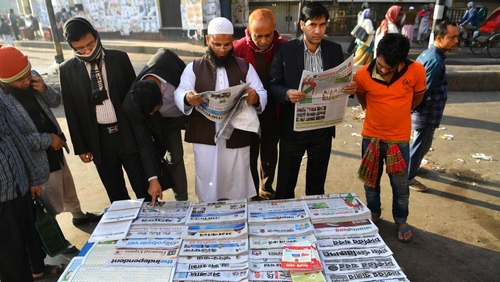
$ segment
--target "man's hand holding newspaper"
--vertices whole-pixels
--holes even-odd
[[[247,87],[243,92],[243,93],[247,93],[249,95],[246,97],[246,101],[248,105],[252,105],[256,107],[258,107],[260,103],[258,94],[257,93],[253,88],[249,87]]]
[[[202,95],[201,95],[194,90],[192,90],[187,92],[184,99],[184,103],[189,106],[198,106],[202,101]]]

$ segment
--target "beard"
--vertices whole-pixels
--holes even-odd
[[[209,46],[207,53],[208,60],[214,65],[217,67],[226,67],[229,63],[233,54],[233,49],[231,48],[229,52],[223,57],[217,57],[217,56],[211,48]]]

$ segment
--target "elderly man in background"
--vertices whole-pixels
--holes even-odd
[[[187,65],[182,75],[180,84],[175,93],[175,101],[179,109],[185,114],[189,115],[184,141],[193,143],[196,176],[195,187],[199,202],[210,202],[222,199],[234,199],[253,198],[256,194],[250,170],[250,147],[251,141],[250,132],[235,129],[228,141],[221,137],[216,144],[213,137],[222,127],[222,123],[215,123],[193,108],[202,102],[201,92],[220,90],[246,82],[251,84],[245,91],[248,95],[245,102],[259,114],[263,111],[267,103],[267,94],[254,68],[242,59],[234,56],[232,46],[234,29],[232,23],[225,18],[219,17],[212,20],[208,26],[208,33],[205,37],[208,48],[207,53],[202,57]]]
[[[279,32],[275,29],[276,25],[275,18],[273,14],[270,10],[261,8],[255,10],[250,14],[248,26],[245,31],[246,36],[238,40],[233,43],[234,55],[243,59],[252,65],[255,69],[265,89],[269,91],[270,69],[273,57],[278,44],[288,41],[280,36]],[[277,105],[275,99],[268,95],[268,105],[263,112],[259,115],[259,119],[261,127],[261,133],[260,137],[256,134],[252,134],[252,143],[250,149],[250,166],[257,194],[266,199],[273,199],[275,195],[272,185],[274,180],[278,154],[277,146],[279,139],[276,112]],[[260,149],[260,165],[258,170],[258,163],[259,151]],[[260,179],[258,171],[260,169]]]

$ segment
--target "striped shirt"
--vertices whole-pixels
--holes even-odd
[[[313,53],[308,49],[304,41],[304,68],[305,70],[318,73],[323,71],[322,55],[321,46],[318,46],[317,50]]]

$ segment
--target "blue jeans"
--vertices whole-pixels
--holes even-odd
[[[402,224],[406,222],[409,211],[408,207],[409,205],[408,167],[402,175],[389,175],[389,177],[393,193],[392,214],[396,224]],[[366,196],[367,206],[370,210],[373,218],[379,218],[381,215],[380,186],[380,182],[384,167],[388,145],[384,142],[380,142],[380,149],[379,168],[376,186],[375,188],[371,188],[370,186],[364,185],[365,194]],[[398,146],[407,165],[409,160],[409,143],[399,143]],[[362,156],[363,156],[370,142],[370,139],[363,139],[362,146]]]
[[[422,127],[424,128],[414,129],[414,138],[410,148],[410,159],[408,171],[409,180],[412,180],[416,175],[419,168],[421,162],[424,157],[429,150],[432,144],[435,127]]]

